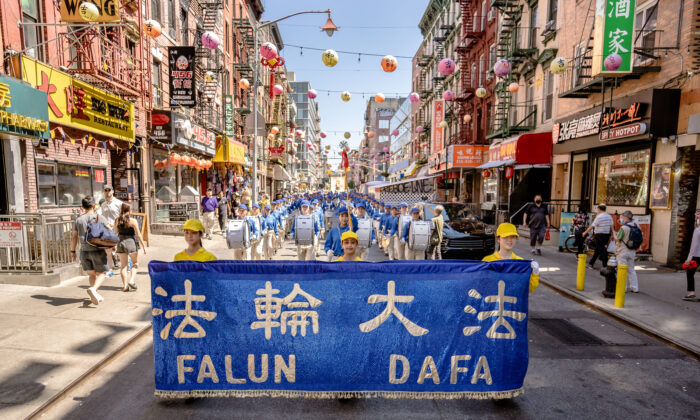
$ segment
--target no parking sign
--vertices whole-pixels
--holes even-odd
[[[21,222],[0,222],[0,247],[12,247],[19,248],[23,247],[22,224]]]

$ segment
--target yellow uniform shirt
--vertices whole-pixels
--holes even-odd
[[[532,273],[530,279],[529,292],[531,293],[538,287],[539,283],[539,274]],[[482,261],[489,262],[497,261],[503,259],[498,252],[496,252],[483,258]],[[522,260],[522,258],[512,253],[510,259]]]
[[[173,261],[188,261],[186,260],[204,262],[209,261],[213,261],[218,260],[211,252],[207,251],[203,248],[201,248],[192,255],[190,255],[184,250],[176,254]]]
[[[344,256],[340,256],[337,260],[333,261],[336,262],[345,261]],[[363,261],[358,257],[356,257],[354,261]]]

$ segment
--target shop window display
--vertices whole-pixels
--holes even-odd
[[[629,206],[646,206],[648,198],[648,181],[650,162],[650,149],[645,149],[624,153],[599,157],[597,168],[596,191],[596,203],[604,203],[608,205]]]
[[[173,202],[177,201],[177,166],[175,165],[165,163],[163,166],[154,167],[154,178],[156,198],[159,202]],[[163,162],[168,162],[168,154],[164,153],[154,152],[154,159]]]

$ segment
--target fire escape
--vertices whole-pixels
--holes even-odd
[[[248,18],[243,17],[233,19],[233,26],[240,34],[240,39],[241,49],[235,55],[233,66],[233,70],[237,72],[241,78],[246,78],[251,84],[253,80],[253,60],[255,59],[254,44],[254,30]],[[243,120],[247,115],[251,113],[250,95],[245,94],[246,99],[245,104],[241,101],[241,107],[236,108],[235,111]]]
[[[201,38],[203,33],[209,31],[213,32],[221,37],[221,21],[220,17],[223,6],[223,0],[205,0],[197,2],[199,7],[202,25],[197,27],[195,38],[195,51],[197,64],[195,76],[197,85],[201,86],[202,95],[200,97],[200,103],[197,108],[197,116],[202,124],[210,129],[220,131],[223,124],[220,108],[216,106],[216,99],[221,90],[220,81],[221,75],[224,71],[224,57],[220,48],[211,50],[203,46]]]
[[[469,54],[472,49],[484,36],[484,28],[479,27],[475,27],[472,5],[472,0],[459,0],[460,2],[462,21],[462,36],[460,41],[455,50],[459,55],[460,81],[460,86],[457,93],[456,102],[459,104],[458,115],[460,125],[457,142],[461,144],[474,144],[474,142],[469,125],[463,121],[463,117],[467,112],[467,102],[474,97],[475,88],[472,84],[472,63],[469,58]]]

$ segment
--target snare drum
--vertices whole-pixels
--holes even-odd
[[[408,245],[409,249],[416,251],[424,251],[428,248],[429,244],[430,236],[430,221],[419,221],[411,221],[409,228],[409,235],[408,233],[409,240]]]
[[[371,246],[372,236],[372,219],[367,218],[363,218],[358,220],[358,228],[357,232],[358,238],[358,246],[361,248],[368,248]]]

